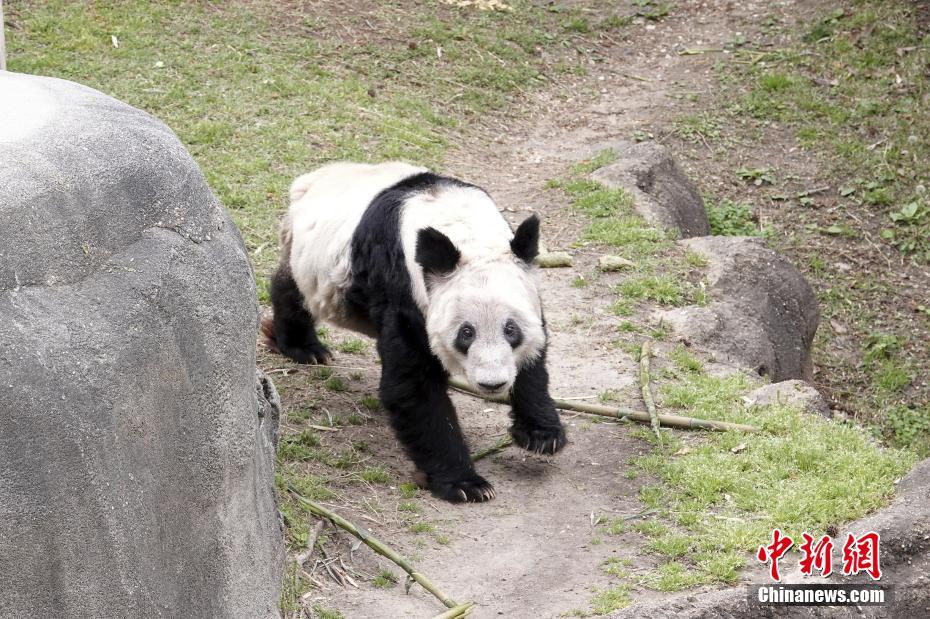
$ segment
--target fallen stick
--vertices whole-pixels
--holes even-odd
[[[509,435],[501,438],[494,444],[485,448],[483,448],[471,454],[472,461],[477,461],[495,453],[512,444],[512,439]]]
[[[465,617],[471,614],[471,611],[474,605],[474,602],[470,602],[454,607],[432,619],[457,619]]]
[[[301,495],[294,486],[289,484],[288,489],[295,498],[303,504],[313,513],[332,522],[333,524],[355,536],[376,552],[390,560],[400,567],[416,582],[433,595],[444,605],[448,608],[455,608],[457,604],[421,573],[417,572],[409,562],[379,540],[370,535],[363,529],[342,518],[337,514]]]
[[[302,569],[313,553],[316,541],[325,523],[323,520],[319,520],[309,532],[307,541],[306,550],[297,555],[295,559],[299,567]]]
[[[749,425],[713,420],[703,419],[666,414],[659,414],[658,417],[662,426],[681,429],[699,429],[719,431],[740,431],[752,433],[759,432],[758,428]],[[554,401],[556,408],[621,420],[627,420],[642,423],[651,423],[651,419],[648,413],[632,410],[578,402],[570,402],[556,399]],[[489,401],[505,404],[509,404],[509,397],[488,397],[476,392],[465,382],[456,378],[450,378],[449,385],[460,392]]]
[[[650,384],[650,361],[652,354],[652,345],[650,341],[646,339],[641,346],[640,361],[640,382],[644,403],[650,416],[650,424],[660,444],[662,443],[662,438],[660,430],[660,422],[652,394]]]

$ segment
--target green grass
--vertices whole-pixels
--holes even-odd
[[[718,200],[705,195],[705,204],[712,235],[720,236],[759,236],[761,232],[753,216],[751,208],[747,203],[737,202],[724,198]]]
[[[381,409],[380,401],[376,396],[366,395],[360,400],[360,404],[366,409],[370,411],[376,411]]]
[[[393,587],[398,583],[398,579],[396,575],[388,570],[381,569],[378,573],[372,580],[372,585],[378,588],[388,589]]]
[[[715,140],[720,137],[720,121],[712,115],[705,113],[697,115],[686,115],[678,118],[673,121],[673,130],[680,138],[694,142],[710,141]]]
[[[361,474],[362,479],[370,483],[378,483],[383,484],[388,483],[391,479],[390,475],[382,466],[373,466],[365,469]]]
[[[680,279],[672,275],[644,275],[627,280],[619,285],[618,292],[626,298],[644,301],[653,301],[661,305],[674,306],[681,305],[690,299],[684,288]]]
[[[843,201],[855,203],[879,214],[884,225],[883,238],[905,253],[925,262],[930,261],[930,208],[927,193],[920,190],[930,176],[930,125],[926,116],[927,77],[924,69],[930,62],[930,40],[917,38],[913,3],[855,0],[847,10],[832,10],[799,26],[803,30],[792,32],[795,42],[777,51],[761,50],[737,51],[737,60],[744,56],[753,62],[727,64],[726,79],[740,94],[731,109],[738,115],[747,114],[764,121],[778,121],[794,127],[800,144],[822,155],[845,190],[840,191]]]
[[[882,507],[893,494],[895,481],[911,467],[916,458],[912,452],[875,446],[863,429],[853,425],[835,423],[784,405],[748,408],[740,397],[754,386],[741,374],[718,377],[707,375],[678,352],[681,375],[660,387],[660,406],[697,417],[752,424],[763,429],[759,434],[726,433],[702,435],[684,450],[673,435],[649,455],[634,460],[636,466],[661,480],[661,491],[641,495],[645,505],[659,508],[669,515],[665,519],[637,523],[633,528],[648,538],[647,548],[659,555],[675,559],[644,577],[644,585],[666,592],[710,582],[732,582],[748,556],[776,526],[797,539],[802,532],[820,533]]]
[[[435,526],[431,523],[423,521],[412,523],[408,528],[411,532],[419,534],[424,533],[433,533],[435,530]]]
[[[336,392],[344,392],[349,390],[348,385],[342,377],[333,375],[326,379],[323,384],[326,389]]]
[[[617,160],[618,156],[616,152],[612,149],[603,149],[594,156],[589,159],[583,160],[572,165],[571,172],[574,176],[581,176],[589,174],[612,163]]]
[[[409,482],[405,482],[399,485],[398,490],[402,498],[406,499],[410,499],[414,498],[418,496],[420,491],[416,484]]]
[[[358,338],[350,338],[339,343],[338,348],[340,352],[352,354],[363,354],[367,351],[368,347],[367,343],[363,340]]]

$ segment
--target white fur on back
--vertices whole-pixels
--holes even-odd
[[[358,327],[349,323],[343,311],[342,301],[351,274],[350,253],[352,236],[369,204],[377,194],[407,177],[427,171],[423,168],[399,162],[372,164],[340,162],[330,164],[297,178],[291,185],[290,194],[292,202],[284,226],[292,229],[292,242],[290,262],[293,276],[304,298],[308,309],[314,317],[352,328]]]

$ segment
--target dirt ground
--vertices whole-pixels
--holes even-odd
[[[338,353],[333,372],[348,379],[348,392],[332,393],[306,379],[313,369],[294,366],[263,350],[259,360],[281,390],[285,408],[284,433],[300,430],[306,422],[290,419],[288,415],[312,402],[314,419],[355,410],[366,422],[321,433],[323,446],[333,451],[364,442],[364,464],[384,467],[390,474],[390,482],[347,485],[325,503],[412,559],[419,569],[458,601],[476,601],[475,617],[554,617],[589,608],[593,594],[612,582],[600,566],[609,557],[629,558],[638,567],[650,567],[656,562],[639,548],[643,538],[635,534],[599,535],[594,524],[596,517],[635,519],[647,517],[637,492],[649,479],[626,477],[628,459],[649,452],[649,445],[634,435],[634,427],[565,414],[570,443],[562,453],[547,459],[510,447],[479,462],[478,471],[495,485],[498,498],[486,504],[452,505],[418,494],[419,514],[404,511],[399,484],[412,481],[412,469],[380,413],[360,410],[357,399],[377,392],[378,366],[371,341],[365,354]],[[684,141],[668,133],[669,121],[710,101],[716,82],[711,71],[721,52],[679,55],[683,49],[719,49],[737,36],[756,37],[773,13],[785,21],[813,8],[802,2],[680,1],[663,20],[634,22],[623,40],[608,40],[593,54],[587,77],[533,96],[526,117],[491,120],[471,131],[447,158],[446,171],[487,188],[513,223],[536,211],[544,220],[543,241],[550,250],[570,247],[584,223],[544,182],[565,175],[568,165],[618,140],[629,140],[640,131],[672,146],[687,171],[704,190],[730,182],[723,172],[756,162],[772,162],[796,174],[799,186],[816,179],[816,163],[793,145],[791,136],[773,131],[762,142],[737,145],[732,152],[717,152],[704,144]],[[597,248],[573,248],[574,267],[540,272],[550,334],[550,369],[555,397],[596,399],[605,389],[619,392],[619,405],[640,408],[634,359],[615,344],[619,318],[607,310],[616,296],[610,291],[623,275],[596,273]],[[306,605],[338,610],[346,617],[426,617],[442,612],[434,597],[415,584],[405,596],[402,583],[378,589],[369,582],[381,568],[403,576],[398,568],[329,526],[323,544],[329,559],[341,558],[360,586],[338,586],[318,564],[313,574],[320,585],[307,595]],[[472,449],[489,445],[507,432],[506,407],[457,396],[453,397]],[[648,328],[650,308],[643,306],[630,321]],[[633,593],[634,602],[663,595],[643,589]],[[571,286],[580,273],[592,282],[584,288]],[[330,338],[337,342],[353,335],[333,329]],[[415,522],[430,522],[432,530],[415,532]],[[777,221],[780,214],[762,211],[761,218]]]

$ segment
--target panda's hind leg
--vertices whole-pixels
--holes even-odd
[[[294,279],[289,264],[282,263],[271,278],[271,298],[273,310],[273,318],[269,321],[263,321],[262,328],[268,347],[299,363],[318,364],[326,364],[332,360],[331,352],[320,342],[317,336],[313,317],[305,306],[303,297]]]

